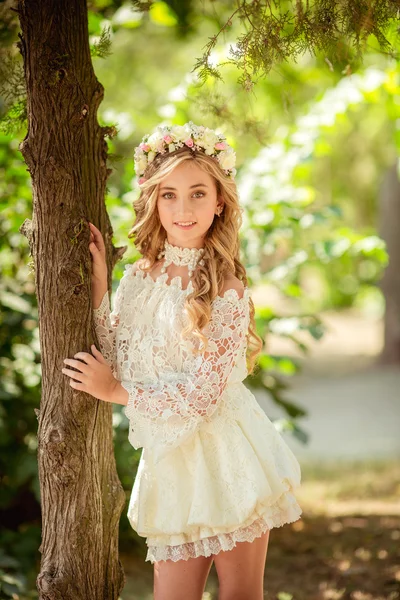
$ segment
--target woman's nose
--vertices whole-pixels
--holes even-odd
[[[180,200],[179,198],[176,204],[176,211],[179,215],[180,212],[183,216],[184,215],[189,212],[190,213],[192,209],[191,203],[190,200],[189,200],[185,198],[181,198]]]

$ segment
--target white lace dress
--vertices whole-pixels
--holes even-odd
[[[302,511],[292,491],[301,484],[301,471],[297,459],[243,382],[247,375],[245,354],[249,315],[249,290],[246,286],[243,298],[232,288],[215,299],[212,306],[212,319],[203,332],[211,340],[204,356],[195,357],[189,349],[199,346],[195,338],[181,339],[180,331],[186,321],[185,298],[193,289],[192,282],[184,289],[179,275],[168,282],[168,273],[160,274],[156,280],[132,264],[127,264],[115,296],[114,307],[110,314],[108,291],[104,296],[100,305],[93,313],[100,348],[115,376],[129,393],[128,405],[122,409],[129,421],[129,441],[135,449],[143,448],[128,507],[128,520],[138,535],[145,537],[148,548],[146,560],[151,562],[169,559],[174,561],[213,554],[233,548],[237,542],[253,540],[266,530],[299,520]]]

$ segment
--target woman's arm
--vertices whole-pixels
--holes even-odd
[[[123,298],[122,285],[122,280],[116,292],[114,307],[113,312],[110,311],[108,289],[105,293],[98,308],[93,309],[93,313],[94,325],[97,338],[101,353],[110,367],[115,378],[117,376],[116,355],[116,347],[115,340],[116,328],[119,323],[119,316],[120,306]]]
[[[93,309],[94,326],[101,353],[106,360],[112,371],[113,375],[117,378],[116,349],[116,329],[119,325],[121,308],[124,302],[124,293],[126,280],[130,273],[138,268],[136,262],[135,265],[126,265],[125,270],[115,294],[113,311],[110,311],[108,289],[104,294],[98,307]]]

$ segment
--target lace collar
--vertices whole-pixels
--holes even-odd
[[[169,273],[162,273],[155,279],[148,273],[143,272],[140,267],[132,274],[134,278],[139,278],[146,284],[153,287],[160,287],[164,289],[170,289],[174,291],[178,290],[184,294],[189,294],[193,289],[192,279],[186,288],[182,288],[182,277],[178,275],[172,278],[170,282],[167,284]],[[225,290],[222,296],[217,295],[214,301],[223,300],[230,300],[234,302],[240,302],[247,303],[250,294],[250,290],[248,286],[245,285],[243,297],[241,299],[238,293],[234,288]]]

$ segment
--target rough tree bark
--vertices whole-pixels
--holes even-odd
[[[86,0],[19,0],[17,7],[22,31],[18,45],[23,58],[27,92],[28,131],[20,147],[32,179],[33,197],[33,220],[24,222],[20,230],[28,237],[35,270],[35,281],[38,304],[42,375],[42,394],[38,420],[38,457],[42,518],[41,569],[36,581],[41,600],[117,600],[125,582],[124,572],[118,557],[118,530],[120,516],[125,504],[125,496],[116,471],[112,434],[112,405],[73,389],[62,372],[63,360],[79,351],[90,352],[90,344],[96,342],[92,319],[91,290],[91,260],[88,248],[89,234],[88,220],[94,222],[103,233],[106,244],[110,290],[112,269],[127,248],[113,248],[111,241],[112,231],[104,203],[106,181],[110,173],[106,163],[107,153],[106,135],[113,135],[109,128],[101,128],[97,121],[97,110],[103,98],[103,88],[96,78],[92,67],[88,36]]]

